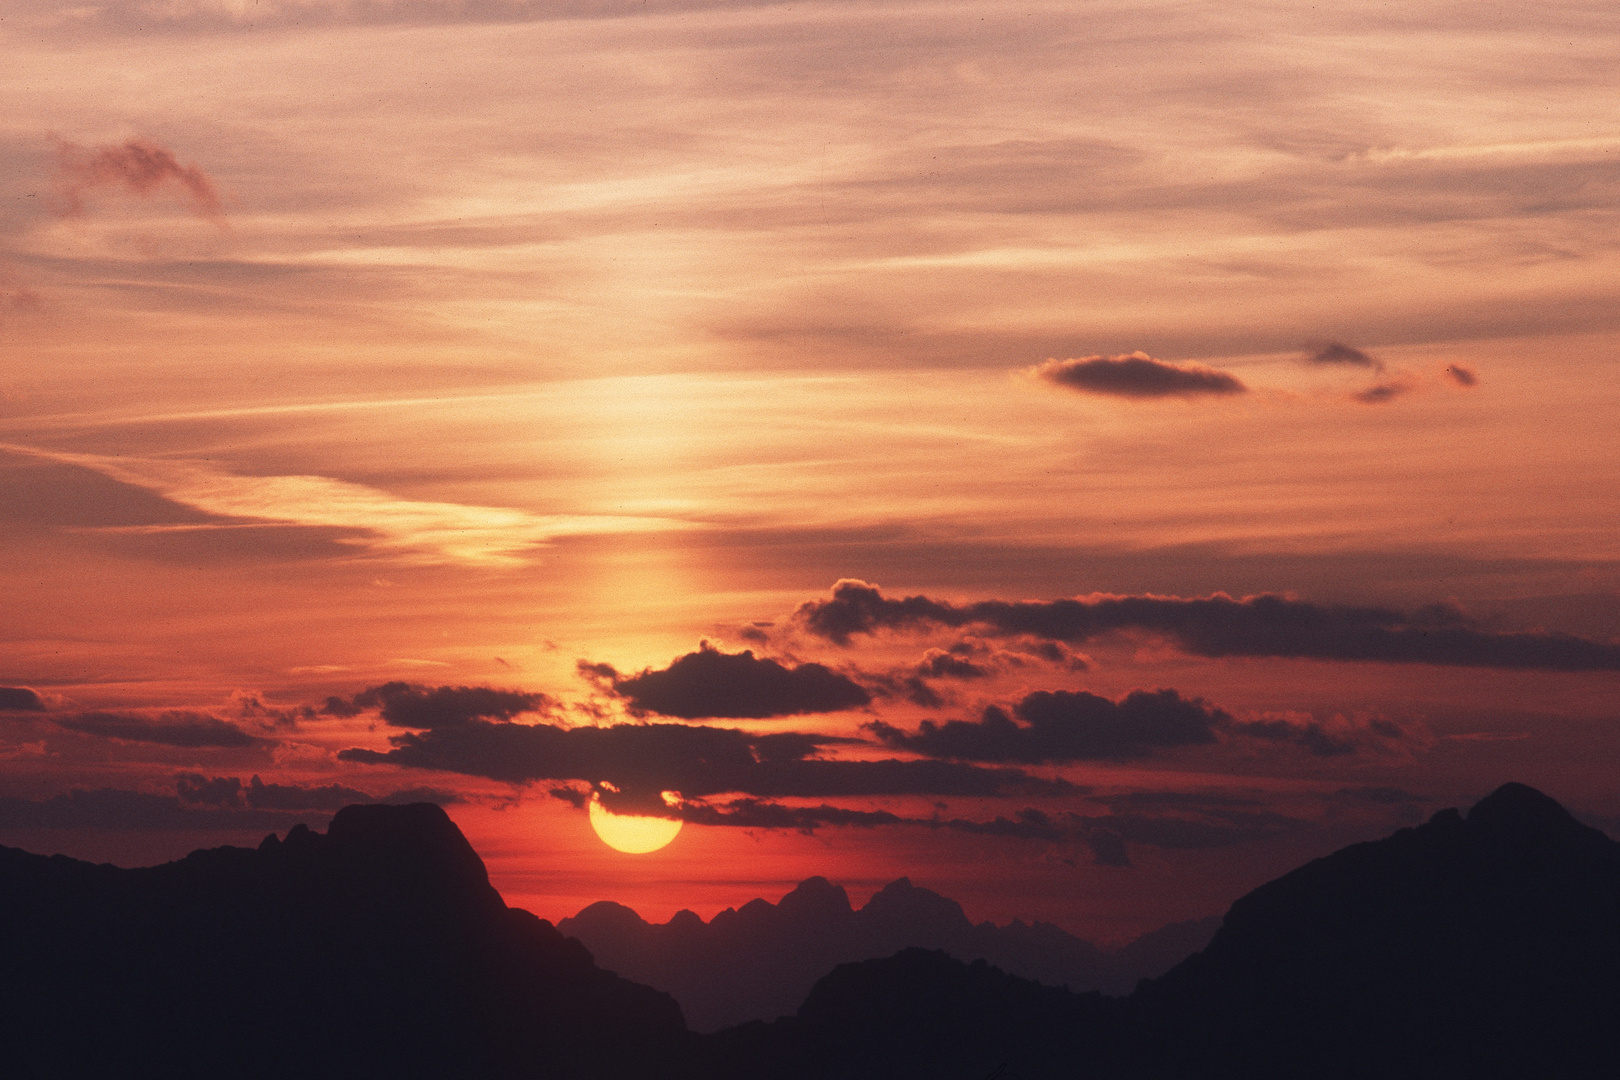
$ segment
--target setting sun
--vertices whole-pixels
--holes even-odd
[[[633,854],[649,853],[667,846],[681,832],[681,820],[650,816],[614,814],[601,805],[599,798],[593,795],[589,807],[589,816],[592,827],[603,842],[621,852]]]

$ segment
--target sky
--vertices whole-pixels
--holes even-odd
[[[0,844],[139,866],[325,819],[345,802],[411,798],[445,803],[509,901],[554,920],[609,898],[660,921],[684,907],[710,915],[819,873],[862,898],[900,875],[959,900],[975,920],[1043,919],[1102,942],[1208,914],[1299,863],[1522,780],[1613,833],[1620,827],[1620,437],[1619,18],[1610,4],[1038,2],[335,0],[11,0],[0,22],[0,639]],[[588,824],[592,802],[686,822],[667,848],[631,856],[605,847]]]

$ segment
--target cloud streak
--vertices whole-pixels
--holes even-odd
[[[1027,695],[1012,709],[1020,724],[999,707],[986,707],[979,721],[923,721],[916,733],[909,734],[878,720],[865,726],[887,745],[934,757],[983,762],[1050,763],[1086,760],[1126,760],[1143,757],[1161,749],[1215,743],[1217,730],[1233,722],[1229,714],[1202,701],[1182,698],[1175,690],[1162,689],[1156,692],[1134,691],[1117,703],[1087,692],[1039,691]]]
[[[1620,645],[1550,632],[1501,633],[1479,628],[1455,608],[1438,606],[1411,613],[1382,608],[1319,604],[1268,594],[1237,599],[1221,594],[1192,599],[1146,595],[1026,602],[993,600],[961,605],[920,596],[893,599],[866,582],[846,579],[835,584],[832,599],[802,604],[797,617],[807,631],[844,646],[856,635],[888,630],[973,627],[981,633],[1079,643],[1118,631],[1140,631],[1163,637],[1190,654],[1213,658],[1233,656],[1399,663],[1528,670],[1577,671],[1620,671]]]
[[[89,530],[108,533],[200,532],[237,528],[242,521],[345,531],[336,541],[381,557],[419,565],[456,564],[497,568],[525,566],[532,551],[565,536],[663,530],[680,526],[669,519],[589,515],[535,515],[520,509],[404,499],[374,488],[329,477],[301,475],[241,476],[194,462],[43,451],[24,446],[0,445],[1,450],[89,468],[106,476],[224,520],[176,524],[120,526]]]
[[[934,760],[829,760],[810,757],[822,746],[851,741],[845,738],[797,733],[755,735],[738,730],[678,724],[620,724],[600,728],[476,721],[467,724],[393,736],[389,752],[356,747],[339,752],[340,760],[447,771],[521,784],[535,781],[579,780],[616,787],[602,796],[611,809],[670,814],[658,794],[669,789],[691,799],[734,792],[768,799],[905,795],[993,797],[1015,794],[1050,796],[1074,793],[1077,789],[1066,781],[1040,778],[1016,769],[994,768]]]
[[[241,748],[258,745],[261,741],[228,722],[209,715],[182,711],[169,711],[154,719],[134,714],[103,712],[88,712],[51,718],[58,726],[80,733],[118,740],[193,749],[214,748]]]

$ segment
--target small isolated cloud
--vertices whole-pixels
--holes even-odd
[[[987,707],[978,721],[923,722],[916,733],[907,733],[880,721],[866,725],[884,744],[934,757],[960,760],[1033,764],[1087,760],[1126,760],[1145,756],[1159,749],[1216,742],[1215,730],[1231,723],[1230,715],[1197,699],[1183,699],[1175,690],[1163,689],[1154,692],[1134,691],[1118,703],[1086,692],[1040,691],[1029,694],[1013,708],[1019,724],[1000,707]]]
[[[1352,395],[1353,399],[1364,404],[1384,404],[1410,392],[1414,389],[1411,383],[1403,380],[1391,380],[1376,384]]]
[[[69,214],[83,213],[86,194],[92,190],[107,189],[138,196],[146,196],[165,188],[177,190],[192,212],[222,229],[227,227],[223,208],[215,183],[195,164],[181,165],[171,150],[141,139],[132,139],[121,145],[106,145],[88,148],[65,142],[58,145],[58,180]]]
[[[1345,365],[1365,367],[1381,371],[1384,364],[1360,349],[1336,341],[1332,341],[1325,344],[1307,357],[1307,362],[1317,365]]]
[[[189,712],[169,711],[154,719],[134,714],[91,712],[53,718],[58,725],[69,730],[123,741],[138,742],[184,748],[241,748],[258,744],[259,740],[230,723],[209,715]]]
[[[727,655],[703,642],[699,650],[676,659],[666,670],[647,670],[631,677],[620,677],[605,665],[581,664],[580,671],[612,678],[613,691],[627,699],[633,710],[683,718],[764,718],[840,711],[870,704],[870,693],[850,679],[814,662],[789,667],[769,658],[756,658],[751,650]]]
[[[40,712],[45,711],[46,707],[43,701],[34,690],[23,687],[0,687],[0,711],[21,711]]]
[[[1053,384],[1084,392],[1136,399],[1232,395],[1247,392],[1244,384],[1226,372],[1194,363],[1176,365],[1137,351],[1133,354],[1111,357],[1096,356],[1063,360],[1050,359],[1031,370],[1034,375]]]
[[[1454,363],[1449,365],[1444,369],[1447,376],[1458,385],[1464,387],[1472,387],[1477,385],[1478,379],[1476,372],[1472,369],[1464,365]]]

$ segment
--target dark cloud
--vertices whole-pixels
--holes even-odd
[[[1113,812],[1208,810],[1214,808],[1225,810],[1236,808],[1251,808],[1262,804],[1254,797],[1214,791],[1166,791],[1144,790],[1111,795],[1104,800]]]
[[[1309,363],[1320,365],[1351,365],[1382,370],[1383,364],[1361,350],[1339,342],[1333,341],[1325,344],[1307,358]]]
[[[1092,828],[1086,833],[1085,840],[1092,852],[1094,861],[1098,865],[1122,868],[1128,868],[1132,866],[1124,840],[1119,834],[1110,829],[1102,828]]]
[[[888,811],[867,811],[847,809],[824,804],[814,807],[795,807],[753,798],[744,798],[717,805],[700,802],[683,804],[670,815],[695,824],[766,829],[790,829],[808,834],[821,826],[868,828],[901,824],[906,820]]]
[[[1134,691],[1118,703],[1086,692],[1040,691],[1029,694],[1013,708],[1022,726],[997,707],[987,707],[979,721],[922,722],[918,731],[911,735],[880,721],[865,725],[885,744],[930,756],[970,761],[1040,763],[1085,760],[1125,760],[1141,757],[1163,748],[1214,743],[1216,729],[1232,723],[1230,715],[1199,700],[1182,699],[1174,689],[1154,692]]]
[[[917,676],[925,678],[950,678],[968,680],[985,678],[992,673],[989,669],[953,653],[937,649],[928,651],[923,662],[918,665],[915,672]]]
[[[58,148],[58,180],[69,214],[83,212],[87,192],[96,189],[112,189],[143,196],[165,187],[177,188],[191,210],[222,229],[226,227],[223,205],[213,181],[195,164],[181,165],[171,150],[143,140],[133,139],[121,145],[109,145],[87,148],[70,143],[61,143]]]
[[[183,773],[176,778],[177,796],[186,804],[220,807],[228,807],[240,805],[243,785],[238,777],[220,777],[210,778],[194,773]]]
[[[991,821],[976,821],[964,819],[953,819],[940,821],[930,820],[929,825],[967,833],[1025,840],[1063,841],[1076,839],[1084,833],[1084,827],[1076,828],[1073,815],[1064,815],[1063,820],[1056,819],[1047,812],[1038,808],[1026,808],[1017,812],[1010,818],[999,815]]]
[[[706,718],[763,718],[839,711],[870,704],[870,694],[857,683],[817,663],[805,663],[791,668],[769,658],[756,658],[750,650],[728,655],[704,643],[699,650],[676,659],[666,670],[647,670],[631,677],[613,677],[613,690],[627,699],[633,710],[689,719]]]
[[[79,790],[40,800],[0,797],[0,827],[129,830],[283,830],[297,823],[323,825],[329,816],[323,813],[294,814],[269,810],[241,809],[230,806],[187,804],[177,797],[114,789]]]
[[[602,796],[613,809],[667,813],[657,793],[670,789],[692,799],[732,792],[767,798],[847,797],[913,794],[970,797],[1065,795],[1079,790],[1065,781],[1038,778],[1012,768],[992,768],[935,760],[841,761],[809,757],[818,747],[850,740],[829,736],[789,733],[759,736],[733,729],[674,724],[631,724],[575,728],[482,721],[391,737],[395,749],[384,752],[357,748],[338,753],[341,760],[414,767],[487,777],[505,782],[562,781],[610,782],[619,792]]]
[[[271,783],[266,785],[257,774],[243,790],[247,805],[255,809],[285,810],[289,811],[322,810],[335,811],[352,803],[370,803],[376,800],[368,793],[334,783],[329,785],[314,787]]]
[[[46,706],[34,690],[22,687],[0,687],[0,711],[45,711]]]
[[[329,698],[321,711],[326,714],[347,717],[372,708],[378,709],[382,718],[393,726],[413,728],[436,728],[465,724],[478,719],[508,720],[520,714],[549,708],[553,701],[545,694],[480,687],[431,687],[395,681],[366,689],[349,699]]]
[[[113,739],[186,748],[238,748],[257,745],[261,740],[249,735],[233,724],[209,715],[171,710],[154,719],[132,714],[93,712],[53,717],[54,722],[66,729]]]
[[[1148,632],[1169,639],[1190,654],[1208,657],[1236,656],[1429,664],[1508,669],[1575,671],[1620,670],[1620,645],[1553,632],[1500,633],[1481,628],[1455,608],[1436,606],[1409,613],[1380,608],[1319,604],[1266,594],[1237,600],[1219,593],[1206,598],[1135,596],[1027,602],[987,601],[958,605],[921,596],[891,599],[864,581],[844,580],[835,584],[832,599],[802,604],[797,616],[808,631],[845,646],[855,634],[871,634],[881,629],[977,628],[980,632],[1076,643],[1124,630]]]
[[[1085,392],[1137,399],[1241,394],[1248,390],[1239,380],[1227,373],[1198,364],[1172,364],[1138,352],[1127,355],[1111,357],[1093,356],[1079,359],[1049,360],[1033,369],[1035,375],[1053,384]]]
[[[1284,720],[1258,720],[1235,725],[1234,730],[1240,734],[1267,741],[1292,743],[1300,746],[1316,757],[1344,756],[1356,753],[1359,748],[1357,741],[1341,732],[1335,732],[1314,721],[1301,725]]]
[[[1478,384],[1478,378],[1475,371],[1464,365],[1454,363],[1449,365],[1444,369],[1446,374],[1457,384],[1464,387],[1472,387]]]
[[[248,807],[255,810],[302,811],[334,811],[351,804],[431,802],[446,805],[464,801],[459,795],[430,788],[415,788],[398,791],[379,798],[367,792],[334,783],[323,787],[266,783],[256,774],[245,786],[238,777],[208,777],[194,773],[182,773],[176,779],[178,797],[186,804],[220,807]]]
[[[934,819],[920,824],[973,834],[1062,843],[1080,843],[1092,848],[1094,858],[1105,865],[1129,866],[1124,844],[1128,842],[1169,849],[1200,849],[1225,847],[1270,838],[1310,827],[1306,822],[1270,811],[1213,811],[1160,814],[1144,813],[1112,813],[1093,817],[1070,811],[1052,815],[1037,808],[1027,808],[1010,817],[999,816],[988,822],[959,819]]]
[[[1352,395],[1353,399],[1364,404],[1382,404],[1387,403],[1411,391],[1412,387],[1408,383],[1393,381],[1376,384]]]

